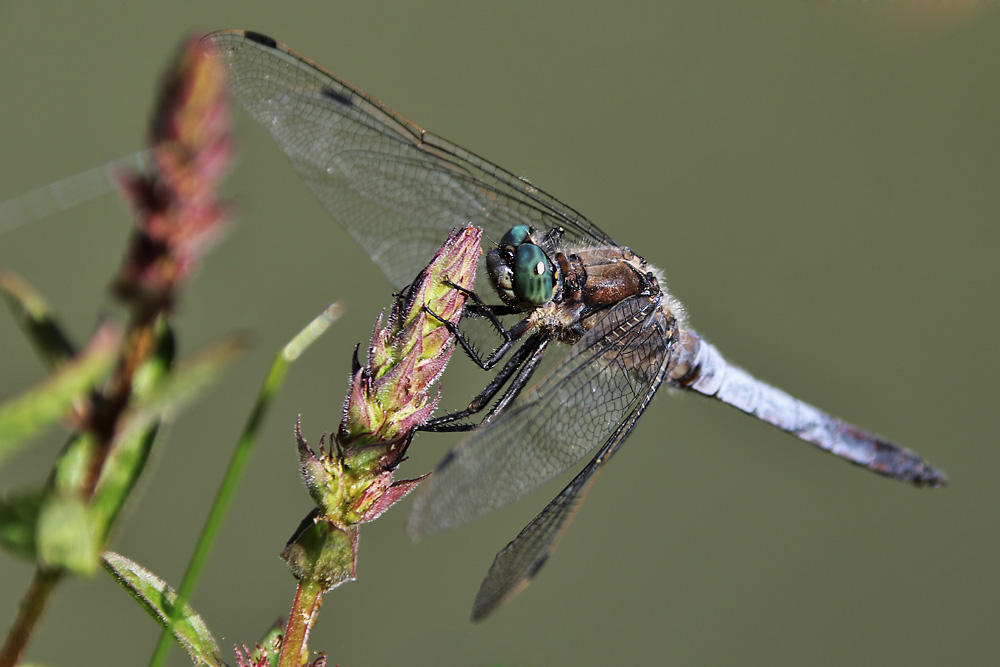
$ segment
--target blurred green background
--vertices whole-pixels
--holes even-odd
[[[190,31],[249,27],[273,36],[376,95],[418,123],[545,187],[666,271],[670,287],[688,307],[693,324],[735,362],[806,400],[918,450],[951,475],[951,488],[924,492],[862,472],[712,401],[662,392],[593,491],[551,562],[527,591],[481,626],[467,622],[475,590],[495,554],[566,480],[560,480],[512,507],[415,546],[402,532],[408,502],[362,530],[358,579],[329,595],[309,644],[342,665],[429,664],[495,665],[618,664],[994,665],[1000,656],[998,551],[997,254],[1000,213],[1000,14],[991,3],[700,3],[406,2],[2,3],[0,15],[0,201],[142,147],[154,85],[178,42]],[[228,185],[239,220],[185,293],[176,322],[186,352],[236,329],[252,333],[255,348],[206,398],[172,424],[112,546],[176,583],[250,403],[277,348],[331,300],[342,301],[347,314],[291,371],[194,603],[223,647],[252,642],[289,607],[294,583],[276,554],[311,504],[298,479],[291,427],[300,412],[309,438],[337,427],[351,351],[389,300],[390,287],[343,231],[329,220],[266,134],[239,112],[240,161]],[[129,214],[112,195],[0,236],[0,267],[21,273],[44,292],[80,341],[114,308],[105,290],[122,250]],[[144,664],[159,632],[106,576],[59,589],[27,657],[59,665]],[[43,377],[30,348],[5,312],[0,315],[0,400]],[[54,432],[0,470],[3,490],[41,481],[64,435]],[[8,627],[31,571],[26,563],[0,559],[0,628]],[[461,407],[484,374],[456,356],[443,385],[445,408]],[[404,476],[427,471],[456,440],[422,434],[414,443]]]

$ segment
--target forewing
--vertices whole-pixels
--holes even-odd
[[[224,31],[205,37],[217,50],[227,68],[230,85],[237,99],[257,121],[267,128],[328,212],[361,244],[397,289],[409,284],[453,228],[468,224],[482,227],[495,242],[513,225],[527,224],[543,230],[562,226],[570,240],[613,243],[604,233],[577,212],[522,179],[434,134],[428,133],[372,97],[274,40],[252,32]]]
[[[578,462],[590,452],[613,436],[658,387],[672,345],[674,321],[661,307],[661,295],[635,296],[614,305],[571,349],[561,361],[541,382],[525,391],[489,423],[476,430],[445,458],[416,500],[408,522],[409,530],[414,537],[457,526],[489,510],[511,503]]]

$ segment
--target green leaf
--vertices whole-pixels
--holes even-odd
[[[47,367],[51,370],[75,357],[74,347],[52,316],[48,305],[41,295],[27,282],[15,274],[8,272],[0,272],[0,293],[4,298],[10,309],[28,337],[36,347]]]
[[[244,352],[248,345],[246,336],[234,335],[203,348],[176,364],[168,375],[159,377],[159,381],[144,382],[142,390],[133,402],[128,419],[128,429],[142,429],[159,420],[169,411],[177,410],[194,399],[201,390],[215,381],[225,368]]]
[[[68,494],[83,494],[89,472],[89,466],[94,457],[97,445],[92,432],[87,431],[73,434],[57,457],[53,465],[48,492],[52,492]]]
[[[167,627],[169,618],[173,614],[176,619],[170,630],[178,644],[185,650],[196,665],[224,666],[218,646],[201,617],[185,603],[175,612],[176,592],[161,579],[133,561],[112,551],[105,551],[103,557],[104,567],[130,594],[140,605],[162,627]]]
[[[89,510],[94,527],[101,542],[105,542],[115,521],[128,499],[146,465],[159,429],[159,423],[154,423],[143,429],[130,429],[116,438],[114,447],[104,465],[98,485],[90,503]]]
[[[333,303],[317,316],[291,340],[284,346],[281,355],[286,362],[293,362],[334,323],[339,319],[344,309],[338,303]]]
[[[186,600],[195,588],[212,547],[221,529],[223,519],[235,495],[240,478],[249,460],[263,420],[282,385],[291,364],[340,316],[341,308],[336,304],[332,304],[289,342],[277,356],[267,375],[235,448],[193,554],[180,589]],[[164,663],[167,645],[163,635],[150,664],[157,665]]]
[[[85,503],[76,495],[50,494],[43,502],[39,510],[36,537],[38,562],[47,569],[64,571],[81,576],[90,577],[97,567],[98,550],[94,537],[94,533]]]
[[[157,320],[154,326],[156,345],[154,352],[142,362],[136,370],[132,380],[132,403],[141,402],[145,396],[156,389],[170,373],[176,356],[176,342],[173,330],[165,316],[161,315]]]
[[[0,461],[10,456],[30,438],[68,412],[75,401],[108,373],[114,361],[119,336],[109,327],[105,326],[98,330],[88,347],[78,356],[47,377],[42,383],[0,406]]]
[[[314,518],[318,515],[314,509],[301,523],[281,554],[282,558],[300,581],[317,582],[325,592],[347,581],[353,581],[355,577],[358,531],[358,526],[337,527],[330,521]]]
[[[268,657],[271,665],[277,665],[279,659],[281,643],[282,638],[285,631],[285,624],[282,619],[278,619],[264,635],[261,639],[258,645],[261,650],[254,650],[252,655],[254,659],[259,660],[265,653]]]
[[[106,543],[108,535],[118,515],[130,496],[148,461],[160,424],[159,419],[152,419],[143,424],[129,422],[126,416],[126,428],[116,435],[113,445],[104,464],[89,507],[94,526],[102,544]],[[172,329],[162,320],[157,326],[156,334],[157,338],[155,353],[145,360],[136,371],[133,381],[133,402],[141,402],[144,397],[165,382],[171,371],[175,350],[175,342]]]
[[[37,490],[13,494],[5,494],[0,503],[0,544],[11,553],[29,560],[34,561],[36,557],[36,531],[38,515],[44,498],[44,491]]]

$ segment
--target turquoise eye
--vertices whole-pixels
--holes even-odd
[[[529,226],[525,225],[519,225],[511,228],[505,233],[500,242],[500,247],[509,246],[520,246],[527,238],[530,232]]]
[[[513,285],[515,294],[524,301],[536,305],[543,305],[551,299],[553,291],[553,277],[546,254],[537,246],[533,244],[528,243],[516,246],[513,271]]]

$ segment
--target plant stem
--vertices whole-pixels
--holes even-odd
[[[32,580],[19,608],[18,615],[11,627],[0,653],[0,667],[15,667],[25,649],[37,623],[50,597],[62,575],[60,571],[36,568]]]
[[[302,654],[307,650],[306,646],[309,632],[315,622],[322,600],[323,586],[315,580],[300,580],[283,637],[278,667],[300,667],[304,662]]]
[[[121,358],[103,394],[103,398],[94,414],[91,430],[94,436],[96,446],[88,464],[81,495],[88,502],[93,495],[117,434],[117,429],[121,426],[122,418],[133,392],[133,380],[137,370],[155,351],[156,344],[155,321],[155,314],[149,313],[138,316],[129,328],[128,337],[123,346]]]
[[[173,608],[177,614],[189,599],[195,588],[236,491],[244,469],[249,460],[252,448],[256,442],[262,420],[281,386],[292,362],[334,322],[340,317],[341,307],[337,304],[332,304],[285,345],[272,364],[238,441],[185,573]],[[163,664],[173,639],[170,626],[163,630],[149,664],[153,667]]]

